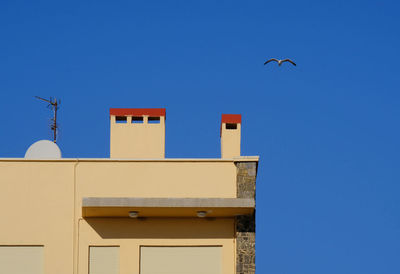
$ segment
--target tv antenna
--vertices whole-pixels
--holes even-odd
[[[47,107],[53,111],[53,118],[51,119],[52,123],[51,123],[50,127],[53,132],[53,142],[56,143],[57,135],[58,124],[57,123],[57,111],[59,108],[60,103],[61,105],[61,100],[58,100],[58,102],[56,98],[49,97],[51,98],[49,100],[42,98],[38,96],[34,96],[38,99],[46,102],[49,103]]]

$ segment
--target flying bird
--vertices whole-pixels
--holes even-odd
[[[288,59],[279,60],[274,58],[272,58],[268,60],[264,63],[264,65],[268,64],[268,63],[273,61],[277,62],[280,67],[281,65],[281,64],[285,62],[289,62],[295,66],[296,66],[296,62],[295,64],[292,60]]]

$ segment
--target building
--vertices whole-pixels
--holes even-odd
[[[241,115],[222,115],[220,132],[221,144],[221,158],[209,159],[165,159],[165,109],[110,109],[110,158],[94,159],[51,158],[53,154],[30,156],[26,158],[0,158],[0,273],[15,274],[103,274],[132,274],[179,273],[192,274],[209,273],[214,274],[255,273],[255,186],[258,157],[240,156]]]

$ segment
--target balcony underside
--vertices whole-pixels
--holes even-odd
[[[254,199],[236,198],[129,198],[123,197],[119,198],[93,197],[85,197],[82,201],[82,217],[129,217],[129,211],[137,211],[139,217],[197,217],[198,211],[206,211],[206,217],[231,217],[241,215],[253,214],[255,207],[255,203]]]

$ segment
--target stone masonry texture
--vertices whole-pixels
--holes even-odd
[[[237,164],[236,162],[237,170],[237,198],[255,198],[255,185],[257,170],[257,166],[256,162],[238,162]]]
[[[236,274],[255,274],[255,214],[252,215],[247,215],[237,216],[235,220],[236,226]],[[255,197],[257,166],[256,162],[236,162],[237,172],[237,198],[255,198]]]

